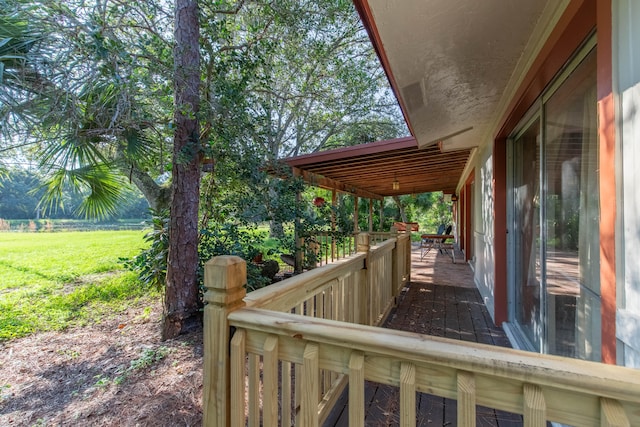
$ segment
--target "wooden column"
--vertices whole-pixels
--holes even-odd
[[[294,226],[294,244],[295,248],[294,261],[294,271],[298,273],[302,272],[303,268],[303,261],[304,239],[300,235],[300,216],[298,210],[300,208],[301,200],[301,195],[298,190],[296,193],[296,202]]]
[[[382,232],[384,231],[384,199],[383,197],[380,201],[379,226],[379,231]]]
[[[359,231],[359,227],[358,223],[359,218],[358,213],[358,207],[359,197],[356,195],[354,195],[354,213],[353,217],[354,223],[354,233],[358,233]]]
[[[373,232],[373,199],[370,198],[369,201],[369,231],[370,233]]]
[[[205,263],[204,283],[206,290],[204,297],[205,302],[204,315],[204,370],[203,411],[203,426],[210,427],[225,427],[229,425],[230,403],[229,395],[230,385],[230,358],[229,354],[231,335],[228,319],[228,314],[244,305],[246,274],[246,263],[242,258],[235,256],[219,256]]]
[[[336,225],[336,211],[337,193],[335,189],[332,189],[332,201],[331,224],[332,235],[331,240],[331,258],[333,262],[337,258],[337,250],[335,241]]]

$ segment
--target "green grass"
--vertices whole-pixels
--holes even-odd
[[[0,341],[23,336],[39,331],[62,330],[70,326],[81,325],[96,321],[112,312],[122,310],[150,292],[139,284],[135,273],[123,271],[119,258],[134,256],[145,246],[142,231],[101,231],[97,232],[26,233],[0,233]]]

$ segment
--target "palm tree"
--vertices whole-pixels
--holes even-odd
[[[7,9],[4,2],[0,2],[0,84],[12,76],[12,71],[19,67],[26,57],[35,39],[35,35],[30,32],[27,26],[26,22],[22,21],[15,16],[7,13]]]
[[[0,85],[0,130],[5,137],[0,148],[0,158],[19,153],[37,161],[47,177],[42,205],[45,209],[59,206],[65,186],[87,195],[78,212],[89,217],[105,217],[114,212],[120,201],[127,178],[140,187],[152,206],[159,209],[168,206],[169,188],[158,185],[147,171],[153,171],[156,164],[165,162],[170,132],[162,130],[169,119],[170,104],[159,102],[149,105],[139,93],[148,88],[143,79],[159,80],[157,75],[144,74],[153,67],[140,67],[140,63],[132,61],[127,42],[135,42],[127,31],[120,31],[111,23],[103,22],[104,14],[99,1],[88,6],[84,2],[0,0],[0,50],[2,78]],[[37,34],[26,22],[33,22],[43,36]],[[159,69],[160,60],[153,60],[155,69]],[[130,9],[123,9],[120,14],[126,16]],[[154,43],[162,46],[162,42],[154,39]],[[160,76],[164,80],[171,76]]]

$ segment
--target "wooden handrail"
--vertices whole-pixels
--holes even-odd
[[[398,331],[391,332],[378,328],[299,316],[252,308],[246,308],[233,312],[229,317],[230,324],[247,334],[247,351],[262,354],[261,346],[267,336],[278,336],[281,359],[296,364],[304,363],[303,351],[311,342],[318,347],[320,356],[318,362],[318,367],[349,375],[354,366],[353,357],[364,356],[364,379],[401,387],[408,372],[415,382],[415,390],[454,399],[466,399],[480,405],[539,418],[579,426],[609,425],[603,421],[623,418],[622,424],[610,425],[640,425],[640,371],[622,367],[485,345]],[[408,396],[410,400],[415,403],[415,396]],[[465,420],[458,419],[461,426]]]
[[[247,305],[254,307],[259,307],[266,308],[278,311],[287,311],[301,303],[311,295],[315,294],[330,282],[336,279],[350,271],[356,271],[364,268],[364,263],[367,255],[362,254],[357,254],[317,269],[310,270],[282,281],[254,291],[248,294],[244,300]]]

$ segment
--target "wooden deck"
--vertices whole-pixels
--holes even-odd
[[[404,288],[397,305],[386,321],[384,327],[430,335],[500,346],[511,347],[503,329],[495,326],[473,282],[472,271],[459,252],[456,256],[457,263],[453,264],[451,256],[432,250],[421,262],[419,247],[414,247],[412,253],[412,280],[408,287]],[[399,424],[399,388],[367,382],[365,393],[365,425],[370,426],[394,426]],[[457,426],[456,401],[419,392],[416,397],[417,426]],[[522,426],[521,416],[485,408],[477,407],[477,426]],[[348,426],[348,400],[346,391],[324,426]]]

